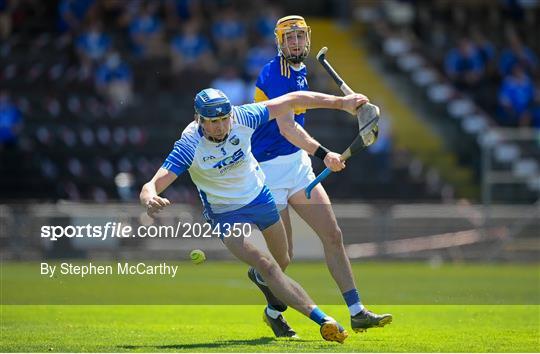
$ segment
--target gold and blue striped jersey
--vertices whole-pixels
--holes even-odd
[[[300,69],[295,69],[282,57],[278,55],[263,67],[256,83],[254,102],[259,102],[278,97],[288,93],[296,91],[309,90],[307,79],[307,70],[303,63]],[[263,124],[256,129],[251,139],[253,156],[260,162],[267,161],[279,156],[288,155],[297,152],[299,148],[290,143],[280,134],[279,129],[275,120],[271,120]],[[303,127],[305,110],[295,112],[295,121]]]

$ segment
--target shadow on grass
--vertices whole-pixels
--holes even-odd
[[[311,342],[310,340],[294,339],[288,339],[282,338],[278,339],[271,337],[261,337],[261,338],[245,340],[240,339],[236,340],[217,340],[213,342],[201,343],[182,344],[160,345],[121,345],[117,347],[119,348],[131,350],[146,348],[154,348],[163,350],[166,349],[174,349],[179,350],[186,349],[209,348],[218,348],[234,346],[257,345],[264,345],[273,342],[277,343],[292,342]]]

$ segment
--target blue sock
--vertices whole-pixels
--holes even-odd
[[[353,316],[357,314],[363,310],[364,308],[360,300],[359,294],[356,288],[351,290],[350,290],[342,294],[345,301],[349,309],[351,316]]]
[[[324,321],[324,318],[328,316],[319,308],[315,306],[309,316],[311,320],[312,320],[321,326]]]

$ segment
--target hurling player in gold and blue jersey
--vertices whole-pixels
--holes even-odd
[[[341,231],[338,225],[328,195],[320,183],[313,189],[311,199],[306,198],[304,190],[315,177],[307,152],[322,159],[327,167],[337,171],[345,167],[338,154],[331,152],[321,145],[304,130],[304,110],[296,110],[294,114],[294,120],[273,120],[260,125],[255,131],[251,139],[253,155],[258,161],[266,177],[265,182],[271,191],[285,225],[287,240],[271,240],[270,242],[287,242],[288,260],[293,258],[293,239],[288,206],[291,205],[299,215],[318,235],[322,243],[328,267],[341,292],[350,312],[352,329],[358,332],[373,327],[381,327],[391,322],[393,317],[389,314],[377,315],[367,310],[362,304],[353,276],[350,263],[344,248]],[[275,32],[278,55],[263,67],[256,83],[255,94],[255,102],[262,102],[290,92],[308,90],[307,72],[304,60],[310,52],[311,30],[302,16],[286,16],[277,21]],[[268,302],[263,318],[277,337],[291,337],[296,334],[281,315],[288,307],[270,292],[261,276],[251,267],[248,273],[250,278],[263,292]],[[280,264],[284,271],[288,264]],[[273,255],[278,259],[285,257]],[[284,247],[274,247],[282,250]]]

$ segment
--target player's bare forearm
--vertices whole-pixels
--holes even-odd
[[[312,109],[319,108],[338,109],[342,109],[343,105],[343,98],[341,97],[308,91],[300,91],[296,92],[293,92],[262,103],[268,107],[270,113],[270,117],[274,118],[283,116],[291,111]]]
[[[292,111],[291,114],[281,117],[276,118],[277,123],[281,134],[292,144],[306,151],[311,155],[315,155],[315,152],[321,144],[308,134],[303,127],[294,121]],[[341,171],[345,166],[344,162],[341,160],[340,155],[334,152],[328,152],[324,159],[324,164],[334,172]]]
[[[293,108],[295,111],[301,109],[315,109],[319,108],[336,109],[343,109],[344,101],[343,97],[335,96],[317,92],[305,91],[300,91],[292,94],[293,98],[292,99]]]
[[[305,129],[294,120],[292,112],[288,113],[290,114],[276,118],[277,123],[281,134],[291,143],[296,146],[306,151],[310,154],[313,155],[316,150],[319,146],[319,143],[305,131]]]
[[[170,204],[169,200],[165,198],[159,197],[159,194],[163,192],[177,177],[177,175],[161,167],[156,173],[152,179],[143,186],[140,195],[140,201],[147,209],[148,214],[152,217],[162,209]]]
[[[357,108],[368,101],[367,97],[360,94],[354,94],[343,97],[335,96],[317,92],[307,91],[296,91],[262,103],[268,107],[270,115],[270,119],[282,116],[291,111],[305,110],[321,108],[343,110],[352,114],[356,113]]]
[[[144,185],[141,192],[141,197],[152,197],[161,193],[171,184],[177,179],[177,175],[170,171],[164,168],[160,168],[156,173],[151,180]]]

